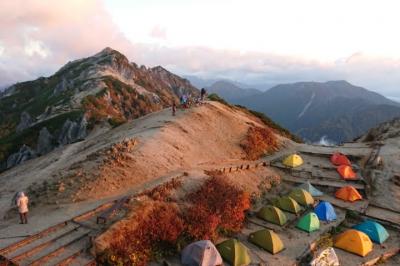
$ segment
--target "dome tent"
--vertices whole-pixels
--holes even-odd
[[[303,206],[312,205],[314,204],[314,200],[310,193],[300,188],[295,188],[290,192],[289,197],[293,198],[296,201]]]
[[[364,257],[365,256],[372,251],[373,245],[369,237],[364,233],[360,231],[353,229],[349,229],[342,233],[337,236],[334,241],[334,247],[336,247],[347,251]]]
[[[314,209],[314,211],[318,217],[320,221],[332,221],[336,220],[337,217],[333,206],[332,205],[332,204],[326,201],[321,201]]]
[[[385,228],[380,224],[374,221],[368,220],[360,224],[354,226],[353,229],[355,229],[364,233],[374,242],[381,244],[386,241],[389,236],[389,234]]]
[[[217,245],[217,248],[223,258],[227,261],[233,266],[249,265],[251,263],[251,259],[247,249],[242,243],[235,239],[229,239]]]
[[[207,240],[201,240],[203,241],[198,241],[190,244],[183,249],[181,256],[181,261],[183,265],[194,266],[210,266],[221,265],[223,262],[221,257],[218,251],[211,241]]]
[[[285,196],[286,197],[277,198],[279,199],[275,200],[274,205],[282,210],[297,214],[298,213],[302,210],[301,206],[293,199],[291,197]]]
[[[331,156],[330,160],[332,163],[333,164],[337,166],[344,165],[351,166],[351,162],[350,161],[344,154],[337,152]]]
[[[337,170],[341,177],[346,180],[354,180],[358,179],[356,174],[352,169],[350,166],[344,165],[342,165],[338,167]]]
[[[335,197],[343,200],[352,202],[357,200],[361,200],[362,198],[361,194],[352,186],[346,186],[337,190],[335,194]]]
[[[320,252],[310,263],[310,266],[340,266],[339,260],[334,249],[331,247],[329,247]]]
[[[299,166],[303,164],[303,160],[300,155],[296,154],[292,154],[288,156],[283,160],[283,164],[286,166],[294,168]]]
[[[316,214],[312,212],[311,212],[307,214],[300,219],[297,225],[297,229],[298,228],[305,231],[310,233],[311,232],[318,230],[319,230],[320,226],[320,223],[318,218]]]
[[[264,206],[266,207],[262,207],[257,214],[257,217],[269,222],[280,225],[284,225],[287,221],[287,218],[284,212],[283,212],[278,208],[274,206]]]
[[[311,194],[311,196],[315,197],[322,196],[323,194],[323,192],[322,192],[316,188],[308,181],[307,182],[300,185],[297,187],[303,189]]]
[[[283,250],[284,249],[284,245],[282,241],[278,235],[274,232],[271,230],[265,229],[264,229],[254,232],[249,235],[249,241],[254,244],[268,251],[273,254],[275,254]]]

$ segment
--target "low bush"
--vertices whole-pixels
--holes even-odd
[[[220,233],[235,233],[241,230],[245,217],[245,211],[250,208],[250,196],[245,192],[229,183],[221,176],[214,176],[206,181],[204,185],[197,191],[187,197],[192,204],[187,211],[186,220],[189,236],[195,240],[206,239],[216,240]]]
[[[152,259],[158,259],[175,252],[180,249],[181,244],[193,241],[206,239],[215,240],[222,234],[236,233],[241,230],[245,219],[245,211],[250,208],[250,196],[240,189],[232,185],[221,176],[214,176],[209,179],[196,191],[188,195],[186,199],[188,207],[182,211],[174,204],[161,201],[152,201],[155,206],[147,215],[138,215],[134,217],[136,225],[131,227],[123,226],[111,236],[113,240],[108,249],[97,259],[101,265],[146,265]],[[160,190],[166,191],[180,184],[180,180],[176,180]],[[163,194],[158,188],[147,192],[150,197]]]
[[[246,154],[246,159],[251,160],[255,160],[268,153],[275,151],[279,148],[279,144],[273,131],[268,128],[254,127],[250,127],[245,138],[241,143],[241,147],[242,147]]]
[[[239,108],[250,113],[260,119],[264,124],[273,129],[284,136],[298,143],[303,143],[303,140],[299,137],[295,135],[285,128],[284,128],[275,122],[263,113],[252,110],[240,105],[235,106]]]
[[[213,93],[209,95],[208,98],[208,99],[212,101],[216,101],[221,103],[227,106],[231,107],[232,106],[217,94],[215,93]]]
[[[146,265],[151,258],[161,256],[164,254],[155,254],[155,251],[159,251],[168,252],[168,250],[175,249],[175,245],[184,228],[184,222],[180,214],[179,210],[175,205],[164,203],[160,203],[152,210],[150,214],[146,216],[133,228],[123,228],[115,233],[113,237],[115,241],[111,243],[110,248],[107,252],[107,256],[101,263],[112,265]]]

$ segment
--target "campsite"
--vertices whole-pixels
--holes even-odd
[[[0,266],[341,266],[400,266],[400,37],[398,33],[400,1],[242,0],[197,1],[193,0],[152,1],[104,0],[1,0],[0,5]]]
[[[193,254],[187,258],[191,260],[208,250],[215,250],[209,260],[223,259],[225,265],[239,265],[243,263],[253,265],[306,265],[321,256],[344,265],[373,265],[377,262],[386,261],[386,265],[397,265],[400,239],[398,210],[380,204],[373,197],[369,170],[374,169],[374,163],[378,153],[389,163],[391,158],[386,156],[388,150],[373,143],[350,143],[333,147],[302,144],[283,139],[285,148],[256,160],[232,160],[219,163],[209,163],[164,175],[160,179],[127,192],[124,196],[89,203],[78,203],[79,209],[61,206],[48,214],[49,227],[43,224],[37,226],[35,234],[25,239],[10,238],[2,241],[1,254],[22,266],[33,261],[46,263],[76,261],[93,263],[92,254],[100,254],[107,250],[112,239],[118,236],[119,228],[133,222],[137,225],[147,213],[164,210],[179,211],[173,206],[196,204],[203,206],[204,202],[192,200],[203,199],[202,189],[209,190],[208,183],[215,189],[219,187],[224,190],[229,188],[231,199],[236,204],[234,208],[249,209],[242,213],[233,214],[226,211],[228,219],[244,219],[243,227],[229,236],[217,236],[208,226],[192,233],[202,235],[207,231],[212,242],[193,243],[185,254]],[[187,116],[216,111],[236,114],[237,110],[214,102],[210,102],[202,106],[190,109],[187,114],[178,113],[176,120],[183,124],[176,126],[167,125],[168,131],[181,130],[183,126],[188,127]],[[150,265],[181,265],[181,253],[176,251],[155,261],[151,260]],[[339,152],[347,157],[339,159],[356,175],[349,179],[337,167],[332,161]],[[142,125],[157,123],[161,117],[166,117],[164,112],[144,118]],[[225,200],[217,190],[208,194],[210,204]],[[12,236],[19,227],[15,225],[0,229],[1,235]],[[234,187],[245,188],[251,196],[251,204],[238,198],[245,196]],[[125,150],[138,141],[123,140],[115,146]],[[65,221],[60,213],[67,209],[71,220]],[[123,165],[131,157],[118,157],[118,164]],[[358,245],[354,248],[347,245],[352,241],[358,241]],[[81,252],[90,242],[92,247],[88,252]],[[374,193],[390,201],[391,194],[383,195]],[[46,247],[42,252],[36,253],[37,247]],[[201,214],[195,209],[192,215],[196,217]],[[234,247],[238,254],[228,253]],[[58,258],[51,255],[62,251]],[[200,220],[196,227],[202,228]],[[222,204],[221,208],[232,208]],[[196,219],[189,222],[196,224]]]

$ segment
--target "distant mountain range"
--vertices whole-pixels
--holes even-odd
[[[369,129],[377,125],[400,115],[400,104],[388,99],[381,95],[361,87],[355,86],[345,81],[329,81],[324,83],[316,82],[302,82],[278,85],[264,92],[259,92],[242,88],[227,82],[216,82],[209,89],[234,104],[239,104],[264,113],[280,124],[307,141],[316,142],[324,138],[337,143],[351,140],[363,134]]]
[[[256,89],[248,88],[244,89],[238,85],[232,83],[227,81],[217,81],[210,86],[206,87],[208,93],[215,93],[222,97],[226,100],[234,104],[239,103],[242,98],[257,95],[262,93],[262,92]]]

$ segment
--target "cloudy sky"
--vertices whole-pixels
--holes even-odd
[[[17,82],[51,74],[70,60],[91,55],[108,46],[121,51],[132,61],[150,66],[161,65],[179,74],[196,75],[205,78],[227,78],[246,83],[269,84],[300,81],[321,81],[343,79],[394,98],[400,98],[400,50],[399,17],[400,3],[396,0],[301,0],[111,0],[1,0],[0,5],[0,87]]]

